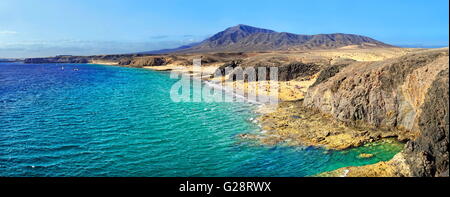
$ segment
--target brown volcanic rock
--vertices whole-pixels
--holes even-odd
[[[275,66],[277,73],[277,81],[287,81],[303,77],[307,77],[311,76],[320,71],[320,67],[315,64],[309,63],[307,64],[299,62],[291,62],[293,63],[282,64],[284,65]],[[248,80],[247,76],[255,73],[256,79],[249,81],[262,81],[258,77],[260,76],[259,72],[262,71],[266,73],[265,80],[272,80],[270,77],[271,67],[264,64],[259,65],[243,67],[246,69],[239,68],[235,68],[230,74],[230,79],[237,80]],[[222,69],[222,67],[218,69]],[[221,73],[225,73],[224,71]],[[264,74],[261,75],[264,76]]]
[[[408,177],[412,176],[410,168],[406,162],[404,153],[401,152],[395,155],[391,160],[384,162],[379,162],[374,164],[362,166],[355,166],[345,167],[335,170],[328,172],[321,173],[314,176],[321,177]]]
[[[448,153],[449,136],[449,67],[445,70],[440,72],[436,79],[427,93],[425,102],[422,106],[422,113],[419,122],[419,129],[421,130],[421,134],[417,140],[409,142],[406,147],[405,153],[407,156],[407,161],[411,167],[411,170],[414,176],[449,176],[449,151]]]
[[[402,154],[408,164],[412,176],[448,176],[448,130],[449,125],[448,108],[449,97],[448,74],[449,62],[448,49],[437,49],[414,53],[401,57],[378,62],[358,62],[335,70],[326,75],[323,79],[309,89],[304,101],[305,105],[309,107],[315,107],[341,121],[355,125],[368,124],[374,127],[388,130],[397,129],[411,133],[404,140],[409,140],[406,150]]]
[[[329,113],[339,120],[346,122],[352,122],[363,121],[377,127],[396,128],[403,128],[409,130],[417,130],[417,122],[420,112],[420,106],[423,102],[427,90],[438,73],[448,67],[448,50],[435,50],[413,54],[397,58],[379,62],[358,62],[347,66],[333,76],[310,88],[305,98],[305,105],[319,108],[322,112]]]
[[[360,177],[366,177],[381,176],[385,177],[414,176],[418,177],[431,176],[436,176],[449,177],[449,154],[448,150],[449,136],[449,77],[449,69],[448,68],[440,72],[431,86],[428,91],[425,102],[422,106],[423,111],[419,119],[419,127],[421,131],[421,135],[414,141],[410,141],[406,144],[405,149],[388,162],[380,162],[375,164],[356,167],[345,167],[329,172],[322,173],[315,176],[337,176]]]
[[[172,60],[172,59],[168,57],[158,56],[145,56],[147,57],[128,58],[120,60],[119,64],[121,65],[138,66],[159,66],[167,64],[171,62]]]
[[[360,146],[372,142],[398,135],[406,134],[398,131],[386,131],[375,128],[363,127],[356,127],[352,125],[347,125],[340,121],[336,121],[333,117],[328,114],[324,114],[314,108],[309,108],[304,106],[300,100],[293,102],[282,102],[277,105],[275,110],[263,114],[258,120],[262,128],[265,132],[253,137],[258,139],[264,144],[274,145],[273,144],[285,143],[289,145],[316,146],[324,147],[328,149],[341,150]],[[253,135],[248,133],[247,137]]]
[[[334,76],[341,70],[345,67],[349,65],[350,64],[337,64],[330,66],[326,68],[319,73],[319,75],[316,80],[312,86],[314,86],[323,82]]]
[[[262,54],[257,55],[253,56],[242,59],[233,60],[224,64],[217,69],[216,73],[222,73],[222,75],[226,74],[232,76],[228,79],[238,80],[242,80],[247,79],[246,74],[250,74],[255,73],[257,76],[257,78],[250,81],[260,80],[262,79],[258,79],[259,71],[264,71],[266,74],[265,80],[270,80],[270,71],[271,67],[276,67],[277,71],[278,81],[287,81],[299,78],[310,77],[315,74],[319,72],[323,66],[323,62],[317,61],[314,63],[305,63],[300,61],[300,59],[293,58],[288,55],[278,54]],[[228,73],[225,72],[227,67],[229,68]]]

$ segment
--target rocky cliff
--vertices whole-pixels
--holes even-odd
[[[277,81],[287,81],[303,77],[308,77],[320,71],[320,66],[313,64],[306,64],[299,62],[292,62],[275,67],[276,69]],[[240,68],[230,67],[235,69],[231,72],[229,74],[230,79],[235,80],[253,81],[270,80],[271,76],[271,67],[266,65],[255,65],[257,66],[245,67],[238,67]],[[221,73],[226,73],[224,67],[219,68]],[[255,78],[249,79],[249,76],[255,76]],[[259,77],[264,77],[264,79],[259,79]]]
[[[171,58],[160,56],[156,56],[154,57],[147,57],[127,58],[123,58],[119,61],[119,65],[125,65],[141,67],[146,66],[159,66],[167,64],[171,62],[172,60]]]
[[[411,133],[410,138],[401,140],[409,141],[404,154],[410,167],[412,176],[448,176],[448,74],[449,62],[448,49],[439,49],[413,53],[397,58],[376,62],[356,62],[345,66],[339,65],[322,71],[320,79],[309,89],[304,101],[305,106],[316,108],[340,121],[355,125],[364,125],[388,131],[399,130]]]
[[[411,167],[412,176],[449,176],[449,154],[448,150],[449,138],[449,67],[439,73],[429,89],[425,97],[425,101],[422,107],[422,112],[418,122],[421,135],[414,141],[408,142],[405,151],[407,162]]]

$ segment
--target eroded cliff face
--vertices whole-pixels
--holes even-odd
[[[416,53],[402,57],[379,62],[360,62],[351,64],[342,69],[334,75],[311,87],[310,88],[305,98],[305,105],[311,107],[317,107],[323,112],[331,114],[336,118],[341,121],[352,123],[364,122],[379,128],[393,128],[404,129],[412,131],[418,131],[418,118],[421,112],[421,107],[424,102],[425,95],[438,73],[447,68],[448,68],[448,50],[436,50],[426,52]]]
[[[353,63],[347,66],[334,69],[332,74],[326,76],[309,89],[304,101],[306,106],[316,108],[325,113],[329,114],[338,120],[351,124],[358,125],[366,124],[373,127],[388,131],[397,130],[410,133],[406,139],[400,139],[409,141],[402,155],[409,166],[410,172],[403,175],[422,176],[448,176],[448,88],[448,73],[449,63],[448,49],[439,49],[420,52],[380,62],[361,62]]]
[[[448,150],[449,138],[449,69],[447,66],[447,69],[440,72],[428,91],[425,97],[425,101],[422,107],[422,112],[418,121],[418,125],[422,135],[415,140],[407,143],[405,151],[407,162],[411,167],[412,176],[449,176],[449,154]]]
[[[277,81],[289,81],[298,78],[310,77],[320,71],[320,66],[313,64],[306,64],[299,62],[294,62],[275,67],[277,70],[272,70],[270,66],[264,65],[263,64],[255,66],[254,67],[242,65],[243,67],[239,67],[237,68],[233,67],[232,63],[228,63],[224,65],[231,65],[229,70],[234,69],[229,73],[231,78],[234,80],[255,81],[270,80],[271,74],[272,71],[276,71]],[[221,71],[219,72],[226,74],[225,69],[223,66],[217,70]],[[258,78],[262,77],[263,79]],[[253,78],[250,76],[254,76]]]
[[[124,58],[119,61],[119,65],[134,66],[134,67],[153,66],[159,66],[167,64],[174,60],[173,59],[173,58],[161,56],[150,56],[146,57],[142,57],[128,58]]]

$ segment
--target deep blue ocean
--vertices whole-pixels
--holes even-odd
[[[289,177],[308,176],[346,166],[370,164],[389,159],[401,149],[400,145],[382,143],[344,151],[327,151],[323,149],[310,147],[264,146],[254,142],[241,140],[236,135],[249,132],[258,132],[260,127],[250,121],[258,115],[254,113],[255,104],[241,102],[229,103],[211,103],[201,102],[181,103],[171,102],[169,91],[177,79],[171,79],[167,72],[157,72],[143,69],[84,64],[38,64],[0,63],[0,176],[25,176],[30,177],[53,176],[184,176],[276,176]],[[371,153],[376,155],[371,158],[358,158],[359,153]]]

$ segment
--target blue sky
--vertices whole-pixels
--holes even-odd
[[[396,45],[433,46],[448,46],[449,20],[448,0],[319,0],[315,1],[307,0],[212,0],[208,1],[192,0],[168,0],[162,1],[136,0],[0,0],[0,57],[28,57],[67,54],[79,55],[121,53],[143,51],[173,47],[201,40],[228,27],[240,24],[244,24],[286,32],[302,34],[333,33],[349,33],[365,35],[387,43]]]

